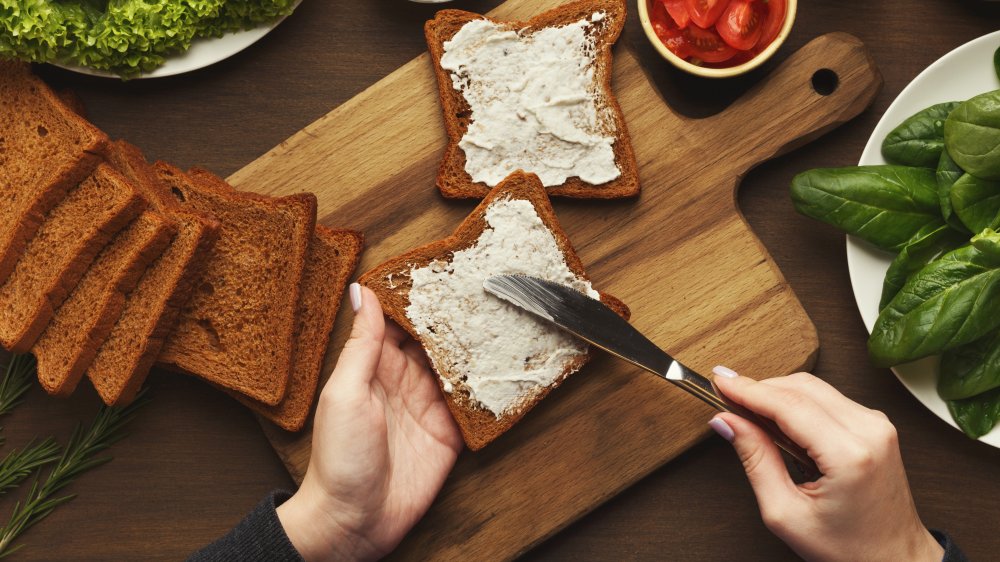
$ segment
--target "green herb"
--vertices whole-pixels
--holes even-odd
[[[968,173],[985,180],[1000,181],[1000,90],[978,95],[960,104],[949,116],[944,125],[944,132],[947,148],[951,156],[958,165]]]
[[[0,382],[0,415],[7,414],[23,400],[23,396],[30,388],[35,376],[35,362],[34,357],[28,354],[15,354],[9,361],[3,378]]]
[[[990,432],[1000,419],[1000,389],[996,389],[964,400],[947,401],[949,410],[959,427],[970,437],[976,439]]]
[[[46,517],[57,507],[73,499],[76,495],[58,495],[60,491],[86,471],[110,461],[111,457],[97,457],[96,455],[124,437],[122,430],[145,400],[140,396],[129,406],[122,408],[102,407],[89,428],[85,432],[80,425],[76,427],[66,447],[44,482],[35,481],[24,499],[16,504],[7,524],[0,528],[0,558],[7,556],[18,550],[22,545],[12,546],[13,541],[23,532]]]
[[[882,153],[888,162],[910,166],[935,168],[945,145],[944,132],[944,123],[950,113],[958,106],[960,102],[947,102],[931,106],[909,117],[889,133],[882,144]]]
[[[912,240],[925,235],[943,225],[937,191],[937,184],[934,170],[901,166],[861,166],[863,167],[813,169],[798,175],[792,180],[791,195],[796,209],[801,213],[836,226],[885,250],[898,251]]]
[[[60,458],[60,448],[53,438],[49,438],[37,444],[30,443],[22,449],[11,450],[0,463],[0,495],[15,487],[36,469],[56,461]]]

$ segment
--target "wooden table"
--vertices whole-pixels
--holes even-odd
[[[1000,542],[996,529],[996,502],[1000,495],[1000,450],[962,438],[913,399],[888,371],[870,367],[865,352],[866,333],[857,313],[847,274],[843,235],[793,212],[787,191],[792,175],[807,168],[854,164],[878,118],[899,92],[920,70],[957,45],[994,30],[1000,20],[1000,5],[987,2],[943,0],[888,2],[851,0],[840,2],[802,2],[791,37],[778,54],[779,60],[817,35],[832,31],[849,31],[867,43],[886,81],[872,108],[854,121],[815,142],[749,173],[740,192],[741,208],[774,257],[817,326],[822,348],[815,372],[855,400],[886,412],[897,426],[917,505],[927,525],[949,530],[973,560],[995,558]],[[80,76],[47,67],[41,73],[55,85],[73,87],[86,102],[91,119],[113,136],[127,138],[150,155],[186,167],[198,163],[226,176],[423,51],[422,23],[436,8],[400,0],[306,1],[292,17],[256,46],[214,67],[182,77],[124,83]],[[292,484],[249,412],[199,381],[159,372],[150,379],[154,398],[133,425],[131,436],[113,448],[114,461],[84,476],[71,490],[80,496],[23,536],[23,560],[178,559],[228,530],[271,489]],[[781,560],[795,556],[760,523],[754,499],[730,446],[714,437],[698,445],[531,552],[529,559],[698,559]],[[667,98],[680,112],[697,117],[718,111],[766,73],[773,64],[745,78],[713,83],[683,75],[658,58],[643,36],[633,9],[625,40],[632,41]],[[67,436],[74,422],[89,420],[98,405],[93,391],[81,384],[82,391],[68,401],[50,399],[35,389],[24,406],[2,422],[10,444],[20,444],[33,436]],[[485,12],[497,1],[456,1],[453,6]],[[0,504],[0,518],[5,518],[16,494]]]

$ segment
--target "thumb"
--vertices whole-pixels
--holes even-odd
[[[366,384],[373,378],[380,361],[386,328],[383,313],[377,297],[371,290],[356,283],[352,283],[349,290],[351,303],[355,313],[352,330],[348,340],[345,344],[331,377]]]
[[[789,475],[779,449],[768,435],[756,425],[742,417],[731,413],[719,413],[708,423],[719,435],[731,442],[743,466],[750,484],[754,491],[762,516],[766,522],[774,518],[768,516],[776,509],[784,509],[797,499],[799,491]]]

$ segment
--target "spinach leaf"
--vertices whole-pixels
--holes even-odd
[[[1000,180],[1000,89],[975,96],[962,103],[954,109],[945,122],[944,131],[946,147],[954,161],[968,173],[986,180]]]
[[[898,164],[934,168],[937,164],[944,147],[944,123],[950,113],[958,106],[960,102],[946,102],[931,106],[913,115],[905,120],[888,134],[882,144],[882,153],[886,160]]]
[[[941,226],[942,221],[934,170],[900,166],[864,166],[860,167],[814,169],[801,173],[792,179],[791,196],[796,209],[803,214],[830,224],[888,251],[898,251],[916,236]]]
[[[968,398],[996,388],[1000,386],[1000,329],[969,344],[946,351],[942,354],[937,389],[942,399],[955,400]]]
[[[1000,419],[1000,389],[996,389],[967,399],[948,401],[948,407],[952,416],[960,428],[970,437],[976,439],[990,432]]]
[[[954,213],[951,202],[950,195],[952,185],[965,173],[951,158],[947,150],[942,150],[936,173],[937,186],[942,215],[948,225],[961,232],[966,232],[969,230]]]
[[[952,186],[950,190],[950,199],[954,213],[968,229],[974,232],[979,232],[988,227],[992,226],[1000,213],[1000,182],[983,180],[966,172]]]
[[[879,307],[880,311],[886,307],[899,291],[913,273],[921,269],[943,253],[957,248],[967,242],[967,237],[944,224],[908,243],[895,258],[890,265],[885,275]]]
[[[996,74],[1000,79],[1000,47],[995,51],[993,60]]]
[[[970,245],[963,246],[930,263],[912,276],[879,315],[868,343],[869,353],[875,366],[886,367],[925,357],[975,341],[1000,326],[1000,235],[988,229],[975,237]]]

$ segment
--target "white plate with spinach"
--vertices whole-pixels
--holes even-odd
[[[954,101],[963,101],[979,94],[1000,88],[1000,80],[990,64],[1000,43],[1000,30],[965,44],[947,54],[920,73],[900,94],[890,106],[874,130],[859,161],[859,165],[879,165],[887,163],[882,154],[882,145],[887,136],[909,117],[935,104]],[[860,313],[869,332],[873,330],[879,315],[884,279],[895,256],[855,236],[848,235],[847,240],[847,256],[851,281]],[[947,404],[939,395],[937,388],[939,364],[939,357],[933,356],[893,367],[893,371],[905,387],[923,404],[944,421],[957,428]],[[1000,425],[978,439],[996,447],[1000,447]]]

